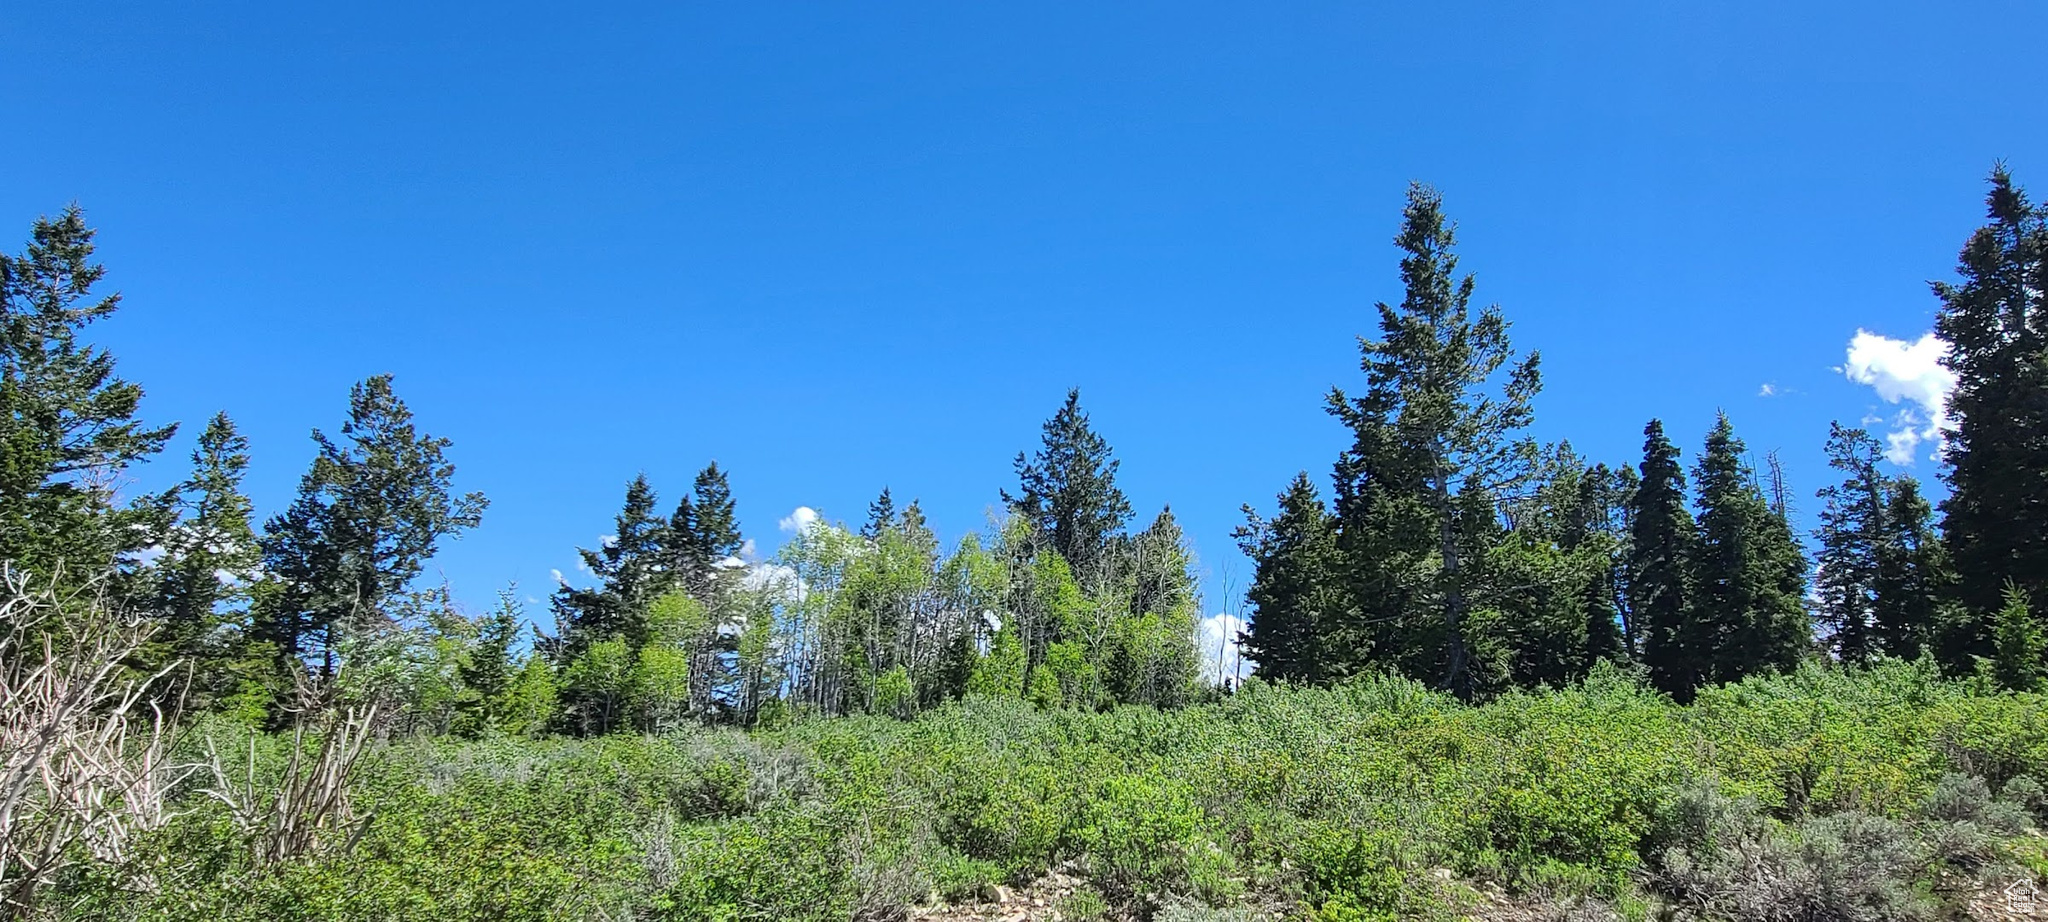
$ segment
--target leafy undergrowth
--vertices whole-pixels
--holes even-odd
[[[1176,711],[1042,712],[1020,702],[976,699],[906,723],[881,717],[803,721],[779,730],[571,740],[408,741],[377,749],[354,784],[356,813],[369,821],[353,844],[278,868],[255,871],[227,816],[196,794],[145,849],[151,887],[118,892],[89,874],[67,882],[52,906],[75,918],[218,919],[505,919],[894,920],[997,904],[1056,873],[1070,883],[1022,917],[1216,922],[1283,917],[1324,922],[1450,918],[1896,920],[1950,918],[1998,887],[2031,886],[2048,867],[2048,850],[2034,832],[2048,817],[2048,719],[2040,696],[1983,694],[1897,663],[1855,675],[1817,669],[1708,691],[1683,708],[1611,671],[1575,687],[1465,706],[1407,681],[1375,678],[1324,691],[1251,686],[1223,702]],[[280,742],[271,739],[258,771],[275,770]]]

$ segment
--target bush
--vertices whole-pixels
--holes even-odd
[[[1787,825],[1764,816],[1753,801],[1729,798],[1708,784],[1684,789],[1660,818],[1656,837],[1664,848],[1657,854],[1657,882],[1682,904],[1715,917],[1771,922],[1825,919],[1847,922],[1886,922],[1927,918],[1933,909],[1912,887],[1923,861],[1909,831],[1893,821],[1849,811]]]

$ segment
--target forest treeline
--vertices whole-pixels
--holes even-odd
[[[1270,519],[1248,509],[1241,545],[1257,564],[1244,650],[1270,679],[1321,684],[1387,670],[1431,683],[1470,701],[1512,688],[1569,683],[1604,659],[1642,669],[1655,686],[1684,702],[1701,687],[1789,669],[1817,656],[1863,666],[1876,657],[1931,658],[1952,676],[1986,675],[2009,689],[2033,689],[2042,679],[2043,633],[2032,614],[2048,597],[2048,219],[1999,168],[1991,177],[1988,223],[1969,238],[1958,264],[1959,283],[1935,282],[1939,333],[1956,380],[1942,462],[1949,493],[1936,511],[1913,478],[1880,469],[1883,447],[1867,430],[1834,424],[1825,448],[1836,482],[1822,489],[1812,560],[1791,520],[1792,499],[1774,453],[1758,463],[1722,413],[1689,468],[1661,420],[1648,421],[1638,464],[1589,463],[1566,444],[1542,445],[1525,435],[1541,380],[1536,354],[1517,355],[1499,307],[1474,308],[1472,275],[1459,275],[1452,231],[1434,191],[1412,189],[1399,238],[1404,300],[1378,306],[1380,337],[1362,342],[1363,390],[1332,389],[1326,406],[1353,436],[1334,464],[1328,503],[1305,472],[1282,492]]]
[[[422,432],[386,374],[356,385],[338,430],[313,432],[314,457],[287,509],[259,524],[241,486],[250,447],[225,413],[203,427],[186,479],[161,493],[121,497],[125,470],[162,453],[176,428],[138,419],[141,391],[85,333],[119,306],[93,256],[93,233],[77,208],[34,223],[26,250],[2,259],[0,557],[11,571],[69,591],[85,588],[161,625],[133,670],[187,664],[186,705],[278,728],[298,718],[308,685],[388,700],[411,731],[595,734],[713,721],[751,726],[800,714],[912,713],[971,694],[1024,698],[1044,707],[1175,706],[1212,693],[1199,678],[1197,583],[1188,546],[1169,509],[1136,530],[1112,450],[1071,391],[1017,467],[991,530],[942,547],[919,506],[882,491],[859,527],[807,522],[773,561],[746,560],[727,471],[710,463],[666,511],[647,478],[635,477],[601,546],[579,551],[592,585],[555,587],[551,627],[537,630],[515,591],[481,616],[458,612],[445,587],[419,586],[422,566],[442,543],[480,525],[486,497],[455,491],[449,441]],[[2048,599],[2048,309],[2043,303],[2048,221],[2001,169],[1992,175],[1988,223],[1965,244],[1956,282],[1933,285],[1956,386],[1942,465],[1949,493],[1936,508],[1912,478],[1880,469],[1881,444],[1864,430],[1836,424],[1826,446],[1838,482],[1820,491],[1819,529],[1801,536],[1775,455],[1758,464],[1724,414],[1690,463],[1659,420],[1647,424],[1642,458],[1603,464],[1527,436],[1542,380],[1536,354],[1516,352],[1498,306],[1477,307],[1437,193],[1412,187],[1398,238],[1403,300],[1377,305],[1378,336],[1361,340],[1362,384],[1329,392],[1325,407],[1349,433],[1324,493],[1306,472],[1236,533],[1256,567],[1243,649],[1265,679],[1314,685],[1394,672],[1471,700],[1579,679],[1603,659],[1633,669],[1682,702],[1699,689],[1825,657],[1851,664],[1929,656],[1947,672],[2029,689],[2043,676],[2043,635],[2033,615]]]
[[[314,457],[287,509],[259,524],[242,487],[250,446],[224,412],[200,433],[188,477],[163,492],[124,499],[116,492],[127,468],[160,454],[176,429],[137,420],[141,387],[116,375],[113,356],[83,339],[89,325],[115,312],[120,296],[97,293],[105,269],[93,261],[93,233],[77,208],[34,224],[26,252],[3,261],[5,347],[0,389],[7,461],[0,490],[0,558],[14,574],[62,593],[89,592],[161,626],[128,667],[142,674],[180,666],[183,705],[280,729],[341,698],[378,701],[405,732],[599,733],[671,729],[686,722],[755,724],[799,714],[887,713],[902,716],[972,693],[1024,698],[1046,708],[1184,704],[1201,694],[1194,641],[1198,612],[1191,554],[1170,509],[1135,531],[1110,445],[1094,431],[1075,391],[1045,424],[1040,447],[1016,457],[1017,485],[1000,493],[1005,516],[991,531],[943,548],[914,500],[899,508],[885,487],[858,528],[808,521],[773,561],[743,560],[741,528],[725,470],[712,462],[666,512],[647,477],[634,477],[602,546],[578,551],[593,585],[559,584],[550,601],[554,627],[528,631],[529,611],[509,588],[495,610],[473,617],[457,610],[446,586],[419,586],[422,567],[440,545],[477,526],[489,503],[481,493],[456,493],[448,440],[422,432],[386,374],[356,384],[338,431],[313,431]]]
[[[1003,899],[1009,886],[1080,881],[1056,900],[1066,919],[1376,922],[1399,918],[1861,919],[2005,918],[1987,901],[2032,899],[2048,876],[2048,726],[2041,721],[2048,569],[2048,219],[2001,169],[1992,174],[1988,222],[1965,243],[1955,282],[1934,284],[1953,391],[1938,505],[1913,479],[1880,468],[1883,446],[1865,430],[1833,425],[1814,531],[1795,529],[1785,474],[1719,418],[1690,459],[1658,420],[1647,423],[1642,457],[1598,462],[1529,437],[1540,364],[1512,346],[1501,310],[1477,306],[1437,193],[1412,187],[1397,241],[1404,292],[1361,343],[1361,384],[1331,390],[1324,405],[1348,433],[1325,490],[1305,472],[1236,533],[1256,566],[1243,645],[1261,677],[1235,689],[1204,681],[1194,561],[1170,509],[1139,529],[1110,446],[1071,391],[1016,466],[989,530],[942,546],[919,503],[883,489],[856,526],[792,517],[792,539],[766,561],[748,551],[727,472],[713,462],[666,503],[646,476],[630,478],[608,535],[580,553],[588,585],[558,584],[541,613],[508,588],[494,610],[472,615],[420,576],[435,550],[483,522],[485,496],[456,490],[450,442],[422,431],[386,375],[355,385],[338,428],[313,432],[313,457],[289,506],[260,523],[242,486],[251,448],[225,413],[205,424],[184,479],[158,493],[123,494],[134,466],[163,454],[176,429],[140,419],[141,390],[86,333],[117,310],[79,210],[35,222],[26,249],[0,266],[0,918],[901,920],[913,906]]]

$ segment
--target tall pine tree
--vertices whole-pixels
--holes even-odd
[[[563,663],[578,657],[594,643],[619,638],[635,653],[649,640],[648,612],[655,599],[674,586],[677,578],[666,551],[671,539],[670,524],[655,512],[657,496],[643,472],[628,483],[622,509],[614,521],[613,534],[606,536],[596,549],[577,549],[583,566],[598,582],[589,588],[559,585],[553,600],[558,629],[550,650]]]
[[[244,613],[233,609],[247,600],[261,557],[252,526],[252,503],[240,490],[249,461],[247,442],[224,412],[209,421],[192,456],[193,472],[171,492],[172,508],[180,518],[165,536],[152,607],[166,625],[158,639],[168,645],[173,655],[192,657],[211,652],[205,643],[225,622],[237,625]]]
[[[1811,627],[1804,603],[1806,563],[1786,521],[1765,496],[1751,467],[1743,460],[1744,446],[1724,413],[1709,436],[1695,472],[1699,511],[1699,538],[1693,561],[1693,620],[1699,623],[1706,682],[1733,682],[1752,674],[1791,669],[1811,645]]]
[[[1030,458],[1020,451],[1014,462],[1020,490],[1015,496],[1004,490],[1001,496],[1013,513],[1032,525],[1034,544],[1060,554],[1084,585],[1093,585],[1113,536],[1119,534],[1131,516],[1131,506],[1114,481],[1119,466],[1107,441],[1092,429],[1088,415],[1080,406],[1078,389],[1070,390],[1063,405],[1043,426],[1042,446]]]
[[[1959,641],[1968,654],[1990,654],[1989,615],[2005,607],[2004,590],[2009,580],[2035,609],[2048,605],[2048,212],[2030,203],[2001,164],[1993,171],[1987,200],[1990,223],[1976,231],[1960,254],[1958,285],[1939,281],[1932,287],[1942,303],[1935,330],[1951,346],[1943,362],[1957,377],[1948,407],[1954,422],[1945,453],[1950,494],[1942,503],[1943,532],[1957,578],[1957,599],[1980,619]]]
[[[341,631],[375,629],[391,623],[390,604],[408,587],[441,541],[477,525],[488,502],[480,492],[456,496],[449,491],[455,468],[444,456],[450,441],[417,432],[410,409],[393,392],[390,375],[377,375],[351,388],[349,415],[335,441],[316,429],[312,435],[319,450],[292,506],[268,522],[261,543],[266,573],[275,584],[260,600],[255,626],[260,638],[276,644],[282,656],[316,656],[325,674],[333,671]]]
[[[1645,428],[1644,456],[1631,507],[1631,537],[1627,572],[1630,606],[1642,644],[1641,656],[1655,686],[1685,701],[1705,678],[1704,667],[1713,639],[1694,618],[1692,570],[1696,544],[1696,526],[1687,504],[1686,487],[1679,451],[1667,436],[1660,420],[1652,420]]]
[[[114,489],[125,469],[160,452],[176,426],[148,427],[135,418],[143,389],[116,376],[113,355],[80,339],[85,327],[116,312],[121,296],[93,293],[106,270],[92,260],[95,234],[74,205],[55,219],[38,218],[22,255],[0,255],[0,562],[73,581],[93,578],[148,544],[162,522],[161,508],[148,502],[117,508]]]
[[[1876,551],[1878,565],[1874,587],[1873,630],[1881,649],[1890,656],[1917,660],[1929,648],[1952,674],[1964,674],[1972,667],[1967,651],[1975,630],[1971,619],[1955,617],[1960,610],[1950,599],[1954,580],[1944,545],[1932,522],[1932,508],[1920,491],[1918,482],[1909,477],[1895,477],[1888,486],[1882,536]]]
[[[1833,423],[1826,448],[1830,466],[1841,473],[1843,480],[1820,490],[1817,494],[1824,502],[1815,536],[1820,543],[1816,577],[1816,620],[1830,630],[1830,641],[1838,658],[1846,664],[1865,664],[1880,648],[1877,602],[1883,566],[1880,550],[1886,540],[1889,482],[1876,466],[1884,448],[1864,430]]]
[[[1326,408],[1352,431],[1353,443],[1337,463],[1337,514],[1358,622],[1348,656],[1382,661],[1415,676],[1429,676],[1462,698],[1474,695],[1468,616],[1499,594],[1479,564],[1489,535],[1497,532],[1496,501],[1527,478],[1536,447],[1519,433],[1532,420],[1531,400],[1540,388],[1537,355],[1516,356],[1507,337],[1508,325],[1497,305],[1472,310],[1473,278],[1458,275],[1454,233],[1435,190],[1411,185],[1397,243],[1404,253],[1399,269],[1406,293],[1400,305],[1377,304],[1381,339],[1360,341],[1366,390],[1357,397],[1333,388]]]

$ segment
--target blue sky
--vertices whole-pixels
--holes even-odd
[[[1801,497],[1826,481],[1819,450],[1831,419],[1887,418],[1938,388],[1925,354],[1903,349],[1931,325],[1927,279],[1945,277],[1982,211],[1983,178],[1998,157],[2048,195],[2039,44],[2048,8],[2026,3],[1628,4],[663,4],[636,6],[30,4],[0,17],[1,232],[14,250],[34,216],[82,202],[127,307],[95,332],[147,392],[146,417],[186,424],[173,456],[137,473],[140,486],[170,481],[207,415],[227,409],[254,443],[250,491],[265,514],[281,509],[311,455],[310,428],[337,426],[350,382],[388,371],[429,432],[453,438],[459,485],[492,497],[482,528],[447,547],[434,566],[475,604],[512,579],[536,597],[607,529],[628,478],[644,469],[670,502],[709,459],[730,469],[744,527],[767,550],[796,506],[855,521],[882,485],[923,504],[946,536],[981,527],[1021,450],[1072,385],[1115,448],[1141,520],[1169,501],[1198,546],[1215,611],[1250,575],[1228,536],[1245,501],[1267,505],[1296,469],[1325,475],[1344,435],[1319,409],[1325,389],[1356,382],[1354,336],[1372,332],[1372,301],[1400,297],[1391,240],[1410,179],[1440,186],[1483,300],[1498,302],[1546,368],[1537,431],[1601,460],[1636,461],[1643,422],[1660,415],[1691,454],[1721,407],[1756,451],[1780,449]],[[1859,328],[1889,339],[1867,341],[1858,384],[1839,370]]]

